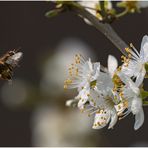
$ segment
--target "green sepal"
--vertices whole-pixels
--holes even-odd
[[[148,62],[146,63],[144,64],[146,65],[144,65],[147,73],[148,71]]]
[[[122,8],[123,8],[127,9],[129,13],[141,12],[140,11],[140,9],[138,5],[138,1],[122,1],[124,2],[119,2],[117,3],[117,7]]]
[[[143,89],[140,90],[140,95],[142,99],[143,100],[147,98],[148,96],[148,91],[146,91]]]
[[[145,78],[148,78],[148,62],[147,63],[146,62],[144,66],[145,66],[146,73]]]
[[[143,105],[148,105],[148,101],[143,101]]]
[[[51,10],[45,13],[45,16],[49,18],[52,17],[57,16],[61,11],[62,13],[62,9],[53,9],[55,10]]]

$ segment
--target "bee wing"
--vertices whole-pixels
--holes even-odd
[[[22,52],[19,52],[9,57],[6,61],[6,63],[14,67],[18,64],[18,62],[21,58],[23,54]]]

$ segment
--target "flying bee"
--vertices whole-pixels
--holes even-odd
[[[17,66],[18,66],[18,62],[19,62],[23,54],[22,52],[17,52],[19,51],[15,49],[11,51],[9,51],[1,57],[0,58],[0,79],[9,80],[13,79],[12,78],[13,73],[13,69]]]

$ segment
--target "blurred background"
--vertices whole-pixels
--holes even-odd
[[[138,131],[134,131],[133,127],[134,123],[134,117],[132,114],[117,123],[113,130],[107,130],[107,128],[99,130],[94,130],[91,128],[92,124],[92,119],[84,114],[80,113],[78,109],[65,107],[65,101],[72,98],[77,94],[73,90],[63,91],[63,82],[66,77],[66,73],[67,67],[73,59],[74,54],[79,53],[92,58],[92,61],[99,61],[106,67],[108,54],[112,54],[120,61],[121,54],[104,36],[93,27],[88,25],[80,18],[70,11],[49,19],[45,17],[45,13],[55,5],[51,2],[4,2],[0,1],[0,55],[3,55],[7,51],[12,49],[21,47],[21,51],[24,53],[24,57],[20,62],[20,67],[15,70],[12,84],[10,84],[6,81],[1,80],[0,87],[0,146],[148,146],[148,126],[148,107],[144,107],[145,115],[145,121],[143,125]],[[123,39],[127,43],[132,42],[137,49],[140,49],[141,40],[144,35],[148,33],[148,9],[143,9],[142,13],[133,14],[126,16],[112,24],[113,27]],[[145,81],[145,85],[147,88],[148,83]]]

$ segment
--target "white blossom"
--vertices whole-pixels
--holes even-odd
[[[119,73],[119,75],[121,79],[125,84],[125,85],[122,90],[123,96],[123,98],[126,98],[128,102],[128,111],[125,113],[129,114],[131,111],[135,116],[135,121],[134,128],[135,130],[139,129],[142,125],[144,121],[144,114],[142,106],[142,98],[140,96],[140,91],[138,87],[130,78],[126,76],[122,73]]]
[[[145,66],[145,65],[148,61],[148,36],[146,35],[145,35],[142,40],[140,52],[139,54],[138,51],[131,45],[133,49],[133,50],[129,48],[126,49],[126,50],[128,54],[128,58],[124,58],[124,63],[122,67],[122,72],[128,76],[131,77],[136,77],[136,85],[139,86],[140,86],[143,81],[144,78],[146,73]]]
[[[73,64],[72,63],[69,69],[69,77],[65,82],[65,88],[78,88],[78,90],[82,90],[85,87],[87,90],[87,87],[90,83],[92,81],[97,80],[95,79],[99,76],[100,68],[100,63],[95,63],[93,64],[89,58],[89,60],[85,60],[85,58],[80,55],[76,55],[75,58],[75,60]]]
[[[90,92],[90,88],[91,82],[95,81],[99,75],[100,71],[100,63],[92,63],[90,59],[89,60],[85,60],[85,58],[80,55],[76,55],[75,57],[75,61],[71,66],[69,69],[69,77],[65,82],[65,88],[77,88],[79,92],[78,96],[74,98],[77,100],[79,100],[78,105],[79,108],[83,108],[83,105],[88,101],[88,97]]]
[[[92,128],[95,129],[100,129],[104,127],[109,123],[109,125],[108,129],[113,128],[113,127],[116,123],[118,118],[116,110],[114,104],[112,96],[100,94],[98,91],[91,89],[90,92],[89,98],[89,102],[86,102],[88,103],[84,105],[83,112],[88,112],[88,114],[89,116],[95,114],[94,121]]]

